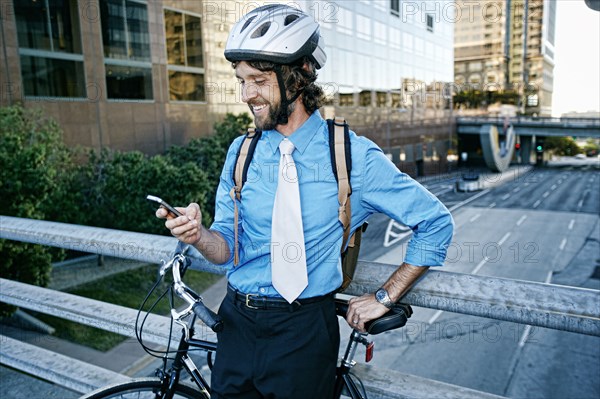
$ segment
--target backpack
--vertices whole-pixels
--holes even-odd
[[[366,230],[367,222],[350,234],[351,222],[351,207],[350,196],[352,192],[350,181],[352,163],[351,156],[351,149],[348,124],[343,118],[327,119],[329,138],[329,145],[332,169],[338,185],[338,218],[343,227],[343,242],[341,248],[341,253],[343,277],[343,282],[338,292],[345,290],[352,281],[356,269],[362,233]],[[262,134],[260,130],[249,128],[238,152],[233,173],[234,186],[229,193],[234,203],[234,266],[239,265],[238,228],[238,212],[237,201],[241,201],[241,190],[247,179],[247,172],[257,144]]]

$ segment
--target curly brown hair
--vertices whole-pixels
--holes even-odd
[[[315,83],[317,76],[315,64],[305,57],[292,64],[281,64],[280,66],[285,87],[289,98],[293,97],[298,91],[302,91],[302,101],[305,108],[310,115],[323,105],[325,97],[322,88]],[[276,64],[268,61],[246,61],[250,66],[264,72],[274,71]],[[232,65],[234,69],[239,62],[233,62]],[[308,64],[308,68],[303,67]]]

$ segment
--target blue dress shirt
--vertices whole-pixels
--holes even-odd
[[[410,227],[414,231],[404,261],[414,266],[441,266],[453,233],[453,220],[448,210],[438,199],[418,183],[398,169],[372,141],[350,131],[352,161],[351,184],[352,230],[359,228],[372,213],[384,213],[393,219]],[[234,207],[229,193],[234,184],[232,176],[237,153],[244,137],[237,138],[230,146],[217,190],[215,220],[211,228],[221,233],[229,246],[232,257],[223,265],[227,270],[228,282],[240,292],[279,297],[271,282],[270,246],[271,240],[271,222],[280,156],[278,146],[285,136],[274,130],[264,131],[256,147],[238,205],[239,215],[239,266],[233,266],[234,231]],[[327,294],[337,289],[342,283],[340,248],[342,244],[342,226],[338,219],[338,189],[331,163],[326,122],[316,110],[305,123],[289,137],[296,148],[292,155],[297,165],[307,261],[308,285],[299,298],[305,298]]]

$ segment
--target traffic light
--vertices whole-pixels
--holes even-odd
[[[543,152],[543,146],[542,144],[538,144],[536,147],[536,151],[539,152]]]
[[[518,150],[516,151],[520,150],[521,146],[520,143],[515,143],[515,150]]]

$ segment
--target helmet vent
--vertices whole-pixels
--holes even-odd
[[[256,16],[257,15],[253,16],[246,21],[240,31],[240,33],[244,31],[251,23],[256,17]]]
[[[260,26],[252,33],[251,38],[258,38],[262,37],[266,34],[269,29],[271,25],[271,22],[269,21],[264,23]]]
[[[286,17],[284,21],[284,26],[288,26],[289,25],[295,21],[300,18],[297,14],[291,14],[287,16]]]

